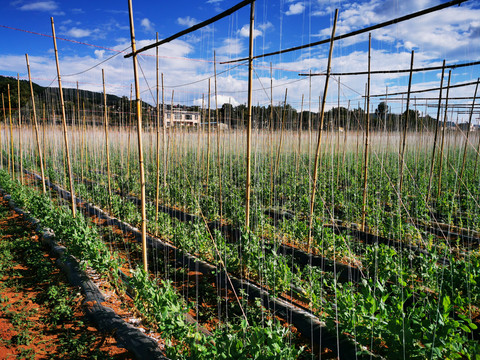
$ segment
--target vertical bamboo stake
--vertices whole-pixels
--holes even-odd
[[[445,67],[445,60],[443,60],[441,79],[438,104],[436,121],[435,126],[435,130],[433,148],[432,153],[430,170],[429,179],[426,202],[428,203],[430,197],[434,166],[435,164],[435,156],[437,144],[438,134],[438,128],[440,121],[440,116],[442,96],[443,86]]]
[[[211,117],[210,119],[211,102],[210,97],[211,99],[211,82],[209,77],[208,82],[208,97],[207,104],[208,102],[207,119],[207,144],[206,165],[206,193],[208,197],[209,183],[209,179],[210,157],[210,148],[211,126]]]
[[[162,127],[163,132],[162,137],[163,135],[163,160],[164,164],[163,179],[163,186],[167,188],[167,147],[166,130],[167,132],[165,113],[165,108],[164,87],[164,80],[163,73],[161,74],[162,88]]]
[[[102,78],[104,98],[104,119],[105,141],[105,146],[107,165],[107,182],[108,188],[109,206],[109,210],[112,211],[112,203],[111,198],[112,200],[111,179],[110,164],[109,147],[108,124],[108,116],[107,99],[105,86],[105,82],[104,69],[102,69]]]
[[[269,205],[271,206],[273,205],[274,187],[274,182],[273,184],[274,178],[274,135],[273,112],[273,78],[272,63],[270,63],[270,115],[269,113],[270,119],[270,127],[269,131],[270,139],[270,151],[271,149],[270,158],[270,186],[271,190],[270,194]]]
[[[44,171],[46,168],[46,125],[47,125],[46,122],[47,122],[46,115],[45,103],[44,102],[42,107],[43,109],[42,128],[42,135],[43,155],[43,163]]]
[[[77,139],[77,142],[75,148],[74,146],[74,151],[78,151],[78,137],[79,129],[81,129],[80,114],[79,89],[79,85],[77,80],[76,83],[76,107],[77,111],[76,118],[76,125],[73,129],[76,135],[73,139]],[[83,153],[82,148],[80,148],[80,152],[81,162],[80,166],[81,170],[81,178],[83,182],[83,168],[84,164],[83,159]],[[80,142],[81,146],[83,145],[82,140],[83,142],[83,136],[80,136]],[[78,160],[78,156],[77,154],[77,158]]]
[[[135,84],[137,119],[138,148],[139,154],[139,168],[140,174],[141,196],[141,214],[142,220],[141,224],[142,238],[142,242],[143,268],[146,273],[148,270],[147,248],[146,235],[146,208],[145,201],[146,203],[144,164],[143,157],[142,134],[142,119],[139,84],[137,64],[136,44],[135,40],[132,5],[132,0],[128,0],[129,12],[130,27],[131,43],[133,55],[133,65]]]
[[[155,235],[158,235],[158,218],[159,196],[159,191],[160,175],[159,171],[160,157],[159,149],[160,143],[159,145],[160,137],[160,116],[159,93],[159,66],[158,47],[156,47],[156,117],[156,163],[156,185],[155,208]],[[156,34],[156,40],[158,43],[158,31]]]
[[[62,118],[65,148],[67,160],[68,174],[70,185],[71,202],[72,216],[74,218],[76,217],[75,194],[70,157],[68,142],[68,137],[66,119],[65,109],[61,79],[59,64],[57,47],[55,31],[53,17],[51,19],[52,32],[53,36],[54,48],[56,63],[60,98],[62,113]]]
[[[370,110],[369,112],[370,104],[370,81],[371,59],[371,33],[369,33],[369,39],[368,62],[367,92],[366,96],[367,96],[366,116],[365,121],[366,122],[365,129],[365,146],[364,163],[364,167],[363,192],[362,209],[361,230],[365,232],[366,212],[367,193],[368,177],[369,148],[370,117]]]
[[[21,114],[20,93],[20,88],[19,75],[17,72],[17,95],[18,113],[18,117],[19,139],[19,154],[20,170],[19,168],[20,174],[20,182],[23,186],[24,183],[23,170],[23,159],[22,138],[22,127]]]
[[[459,180],[460,188],[462,180],[464,171],[464,169],[466,160],[466,156],[470,130],[474,108],[477,95],[478,86],[480,81],[480,78],[478,78],[474,94],[474,97],[473,97],[471,110],[469,116],[468,127],[466,131],[465,143],[464,144],[463,156]]]
[[[41,173],[42,185],[42,189],[44,195],[46,192],[45,179],[44,172],[44,168],[42,152],[39,135],[37,123],[37,119],[35,102],[32,82],[31,79],[30,65],[29,64],[28,54],[26,54],[26,60],[29,80],[30,88],[32,103],[33,115],[35,135],[36,136],[37,148],[38,153],[40,162]]]
[[[81,180],[83,184],[84,178],[84,174],[85,154],[85,134],[84,130],[85,118],[85,114],[84,103],[82,100],[82,122],[80,127],[81,135],[81,146],[80,150],[81,172]]]
[[[348,100],[347,111],[345,122],[344,133],[342,156],[342,162],[341,166],[343,169],[345,162],[346,158],[346,154],[347,134],[349,125],[350,107],[350,100]]]
[[[299,163],[301,156],[301,134],[302,130],[303,114],[303,108],[304,98],[304,94],[302,94],[301,105],[301,109],[299,118],[298,129],[298,152],[296,164],[296,171],[298,172],[299,167]]]
[[[131,83],[130,89],[130,93],[129,110],[128,129],[127,151],[127,178],[129,178],[130,174],[130,158],[131,138],[131,131],[132,123],[131,119],[132,111],[132,85]]]
[[[89,162],[88,145],[86,132],[87,128],[86,120],[85,105],[84,101],[82,101],[83,118],[83,138],[84,150],[85,166],[85,170],[88,175],[89,167]]]
[[[318,168],[319,156],[321,144],[323,127],[325,106],[331,69],[331,63],[333,52],[333,47],[338,15],[338,9],[336,9],[335,12],[331,38],[330,43],[329,55],[328,60],[327,67],[327,71],[325,79],[325,83],[322,102],[321,101],[320,119],[319,130],[315,155],[313,174],[312,188],[310,205],[309,224],[307,251],[310,252],[311,243],[312,239],[312,230],[314,210],[315,197],[316,193],[316,188],[318,176]]]
[[[8,102],[9,110],[9,114],[10,134],[10,144],[9,167],[9,171],[11,171],[11,176],[13,180],[15,172],[14,165],[14,158],[13,137],[13,126],[11,112],[11,105],[10,88],[9,84],[7,84]]]
[[[222,223],[222,173],[220,153],[220,125],[218,109],[217,83],[216,62],[216,54],[214,50],[214,75],[215,97],[216,114],[217,132],[217,162],[219,182],[219,206],[220,222],[220,226]]]
[[[406,142],[406,138],[407,130],[409,119],[409,110],[411,86],[413,70],[414,55],[414,51],[412,49],[411,56],[411,61],[410,68],[409,81],[407,95],[406,110],[406,114],[404,122],[403,133],[402,145],[400,155],[400,167],[399,182],[400,180],[399,187],[399,194],[400,198],[401,196],[403,184],[404,159]]]
[[[451,70],[449,70],[448,81],[447,86],[447,90],[445,102],[445,108],[443,125],[441,142],[440,155],[439,171],[438,176],[438,180],[437,199],[440,197],[441,193],[442,172],[443,162],[444,150],[445,132],[447,125],[448,104],[449,96],[450,85],[451,75]]]
[[[282,114],[281,126],[280,133],[279,145],[278,147],[276,160],[274,170],[274,176],[278,175],[277,174],[280,160],[280,156],[282,144],[284,128],[285,127],[285,123],[286,105],[288,88],[286,88],[285,91],[285,96],[283,109]],[[272,194],[273,192],[273,187],[272,189]]]
[[[251,143],[252,121],[252,98],[253,64],[253,41],[254,37],[253,33],[254,29],[254,17],[255,1],[252,1],[250,9],[250,15],[249,38],[249,49],[248,72],[248,115],[247,130],[246,169],[246,204],[245,209],[246,213],[245,228],[248,233],[250,229],[250,202],[251,180]]]

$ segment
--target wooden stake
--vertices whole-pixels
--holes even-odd
[[[11,112],[11,106],[10,87],[8,83],[7,86],[8,100],[9,110],[9,114],[10,134],[10,153],[9,158],[10,156],[9,165],[9,171],[11,171],[11,176],[13,180],[15,172],[14,165],[14,157],[13,136],[13,126]]]
[[[127,150],[127,178],[129,178],[130,174],[130,162],[131,136],[131,131],[132,123],[131,119],[132,111],[132,85],[131,83],[130,92],[129,111],[128,127],[128,131]]]
[[[218,110],[217,84],[216,61],[216,53],[214,50],[214,73],[215,99],[216,113],[217,135],[217,162],[219,182],[219,204],[220,226],[222,222],[222,170],[221,166],[220,147],[220,137],[221,135],[220,122]]]
[[[165,115],[165,109],[164,88],[164,80],[163,73],[161,74],[162,88],[162,112],[163,140],[163,156],[164,168],[163,181],[163,185],[166,189],[167,185],[167,146],[166,131],[167,131]]]
[[[210,158],[210,149],[211,127],[211,120],[210,116],[211,104],[210,106],[211,100],[210,101],[211,95],[211,82],[209,77],[208,82],[208,97],[207,104],[208,102],[207,119],[207,144],[206,165],[206,193],[208,197],[209,189],[209,178]]]
[[[41,172],[42,188],[43,194],[46,194],[46,189],[44,171],[44,167],[43,158],[38,129],[37,121],[36,108],[34,96],[33,87],[31,76],[28,54],[25,54],[29,80],[30,88],[32,103],[33,114],[34,126],[35,133],[37,145],[37,149],[39,156]]]
[[[409,110],[410,98],[411,86],[413,70],[414,54],[413,49],[411,53],[411,58],[410,71],[408,88],[407,92],[406,113],[404,122],[403,133],[402,146],[400,156],[400,167],[399,182],[400,180],[399,189],[399,196],[401,197],[402,190],[403,184],[404,158],[406,142],[406,138],[407,130],[409,119]]]
[[[249,43],[248,72],[248,105],[247,103],[248,111],[247,134],[246,165],[246,204],[245,209],[246,213],[245,228],[248,233],[250,230],[250,203],[251,181],[251,143],[252,121],[252,92],[253,70],[253,61],[254,17],[255,1],[252,1],[250,9]]]
[[[447,125],[447,124],[448,102],[451,76],[451,70],[449,70],[447,89],[445,104],[445,108],[443,125],[441,143],[440,156],[440,160],[438,174],[438,180],[437,199],[440,197],[441,193],[442,172],[443,162],[444,150],[445,132]]]
[[[159,147],[160,135],[160,116],[159,93],[159,66],[158,47],[156,47],[156,121],[156,181],[156,185],[155,208],[155,235],[158,236],[158,210],[159,206],[160,178],[160,173],[159,169],[160,159]],[[155,36],[158,43],[158,31]]]
[[[301,136],[302,130],[303,114],[304,94],[302,94],[301,105],[301,109],[299,118],[298,129],[298,151],[297,149],[298,154],[297,155],[296,168],[297,174],[298,172],[300,159],[301,157]]]
[[[138,140],[139,162],[140,181],[141,189],[141,215],[142,219],[141,223],[142,241],[143,269],[147,274],[148,268],[146,232],[146,204],[145,179],[143,153],[142,138],[142,118],[140,94],[139,82],[137,65],[136,44],[135,38],[133,17],[132,0],[128,0],[129,13],[130,27],[131,43],[133,54],[133,66],[135,82],[136,103],[137,117],[137,130]]]
[[[22,128],[21,114],[20,93],[20,88],[19,75],[17,72],[17,95],[18,113],[18,117],[19,139],[19,150],[20,174],[20,182],[23,186],[24,183],[23,168],[23,159],[22,138],[22,133],[23,135]]]
[[[275,165],[274,172],[274,176],[278,175],[277,174],[280,160],[280,156],[282,144],[283,135],[285,123],[286,105],[288,88],[286,88],[285,90],[284,107],[283,105],[282,117],[280,133],[280,137],[276,160]],[[273,194],[273,190],[272,188],[272,192]]]
[[[437,144],[438,134],[438,128],[440,121],[440,116],[442,96],[443,86],[445,67],[445,60],[443,60],[442,72],[441,77],[439,96],[438,102],[437,115],[435,126],[435,130],[433,147],[431,161],[429,180],[427,192],[426,202],[428,203],[430,197],[433,174],[435,162],[435,156]]]
[[[109,210],[112,211],[112,200],[111,179],[110,162],[109,151],[109,147],[108,124],[108,116],[107,99],[105,86],[105,82],[104,69],[102,69],[102,78],[104,98],[104,119],[105,141],[105,146],[107,165],[107,183],[108,187],[109,205]]]
[[[57,75],[59,87],[60,103],[61,101],[62,118],[64,138],[66,155],[67,160],[68,174],[70,185],[71,202],[72,216],[74,218],[76,217],[75,194],[71,165],[69,148],[65,109],[61,79],[59,64],[57,47],[53,17],[52,16],[51,22],[55,56],[56,61]]]
[[[366,121],[365,130],[365,146],[364,163],[364,167],[363,192],[362,209],[361,230],[365,231],[366,214],[367,196],[368,174],[369,148],[370,117],[370,113],[369,109],[370,105],[370,80],[371,58],[371,32],[369,35],[368,68],[367,87],[367,99],[366,114],[365,123]]]
[[[307,251],[310,252],[311,245],[312,239],[312,230],[314,211],[314,207],[316,191],[318,175],[318,166],[320,151],[322,137],[324,118],[324,113],[330,75],[331,69],[331,63],[333,52],[334,39],[336,28],[338,16],[338,9],[335,10],[333,29],[332,27],[332,34],[330,44],[329,54],[327,66],[327,72],[325,78],[325,83],[322,102],[321,102],[319,130],[315,155],[313,174],[312,188],[310,205],[309,224],[308,238],[307,247]]]

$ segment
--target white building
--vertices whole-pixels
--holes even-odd
[[[197,127],[200,123],[201,117],[199,112],[191,111],[187,111],[179,109],[173,109],[173,113],[169,110],[164,112],[163,120],[167,127],[176,126],[193,126]]]

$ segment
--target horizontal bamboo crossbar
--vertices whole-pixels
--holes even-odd
[[[335,41],[343,39],[364,33],[408,20],[437,11],[456,5],[459,5],[468,0],[454,0],[445,3],[397,18],[374,25],[345,34],[334,37]],[[328,38],[323,40],[286,49],[254,56],[253,59],[261,58],[281,54],[328,43],[332,40]],[[223,62],[220,63],[223,64],[234,63],[248,60],[248,58],[242,58]]]
[[[169,42],[182,36],[195,31],[219,20],[225,17],[230,15],[238,10],[255,1],[256,0],[244,0],[238,4],[219,14],[209,19],[202,22],[191,27],[181,31],[165,39],[161,40],[137,50],[124,56],[124,58],[128,58],[132,56],[143,52]]]

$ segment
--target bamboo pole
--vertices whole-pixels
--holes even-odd
[[[475,105],[475,101],[477,97],[477,93],[478,87],[480,80],[480,78],[478,78],[474,93],[471,110],[469,116],[468,126],[466,132],[464,147],[463,154],[461,169],[459,179],[460,188],[463,177],[466,159],[467,148],[469,140],[470,130]]]
[[[442,171],[443,166],[444,146],[445,136],[445,132],[447,125],[448,104],[449,94],[451,75],[451,70],[449,70],[448,81],[447,86],[447,90],[445,102],[445,108],[443,125],[442,132],[441,144],[440,153],[440,160],[439,167],[438,180],[437,199],[440,197],[441,193]]]
[[[146,204],[145,179],[143,153],[142,138],[142,117],[140,95],[139,81],[137,65],[136,44],[135,38],[133,17],[132,0],[128,0],[129,13],[130,27],[131,43],[133,54],[133,66],[135,82],[136,103],[137,117],[137,130],[138,140],[139,162],[140,181],[141,189],[141,215],[142,219],[141,223],[142,239],[142,248],[143,268],[146,273],[148,270],[147,248],[146,235]]]
[[[251,180],[251,144],[252,122],[252,92],[253,70],[253,57],[254,21],[255,1],[252,1],[250,9],[249,43],[248,70],[248,96],[247,94],[248,102],[248,113],[247,130],[246,137],[247,135],[246,154],[246,202],[245,209],[246,213],[245,226],[247,232],[250,232],[250,202]]]
[[[162,86],[162,125],[163,135],[162,133],[163,139],[163,160],[164,164],[163,179],[163,185],[166,189],[167,185],[167,140],[166,133],[167,131],[165,113],[165,108],[164,87],[164,77],[162,72],[161,76]]]
[[[44,102],[42,107],[43,109],[42,129],[42,137],[43,153],[44,157],[43,162],[44,170],[46,170],[46,159],[47,155],[46,148],[46,131],[47,123],[46,110],[46,106]]]
[[[317,183],[318,175],[318,166],[320,151],[322,136],[324,117],[324,113],[327,95],[329,81],[331,69],[331,64],[333,52],[334,39],[336,28],[338,16],[338,9],[335,10],[334,20],[331,39],[330,44],[329,54],[327,66],[327,71],[325,79],[325,83],[322,102],[321,102],[319,130],[315,155],[314,163],[313,176],[311,198],[310,203],[309,226],[307,247],[307,251],[310,252],[311,245],[312,239],[312,230],[314,211],[314,207]]]
[[[283,107],[281,124],[280,133],[279,145],[277,151],[277,155],[274,170],[274,176],[276,177],[278,170],[280,159],[281,150],[285,123],[286,108],[287,102],[287,98],[288,88],[286,88],[285,91],[284,105]],[[273,194],[273,190],[272,188],[272,192]]]
[[[207,104],[208,102],[207,119],[207,144],[206,165],[206,193],[208,197],[209,187],[209,177],[210,159],[210,155],[211,123],[211,117],[210,119],[211,113],[211,86],[211,82],[209,77],[208,82],[208,97]]]
[[[269,128],[270,144],[270,186],[271,190],[270,194],[269,205],[271,206],[273,205],[274,189],[274,158],[275,154],[274,147],[274,135],[273,112],[273,75],[272,64],[270,61],[270,115],[269,113],[270,121]]]
[[[33,87],[31,76],[28,54],[25,54],[26,58],[27,68],[29,80],[30,88],[32,103],[33,115],[34,127],[37,145],[37,149],[39,156],[41,172],[42,188],[43,194],[46,194],[46,187],[45,182],[44,167],[42,150],[40,142],[38,127],[37,122],[36,108],[34,96]]]
[[[89,167],[89,163],[88,146],[86,134],[87,127],[86,120],[85,105],[84,101],[82,101],[83,119],[83,140],[84,150],[85,166],[85,170],[87,173],[88,175]]]
[[[304,94],[302,94],[301,105],[301,109],[299,118],[298,129],[298,151],[297,149],[298,154],[297,155],[296,168],[297,174],[298,172],[300,159],[301,157],[301,134],[302,130],[303,114]]]
[[[10,145],[9,166],[9,170],[11,173],[12,180],[14,177],[15,172],[14,167],[14,157],[13,136],[13,126],[11,112],[11,106],[10,87],[8,83],[7,85],[8,101],[9,110],[9,114],[10,134]]]
[[[108,188],[109,206],[109,210],[112,211],[112,198],[111,179],[110,162],[109,149],[109,145],[108,122],[108,115],[107,98],[105,86],[105,80],[104,69],[102,69],[102,78],[104,98],[104,120],[105,142],[105,146],[107,166],[107,184]]]
[[[368,62],[367,90],[367,99],[366,114],[365,123],[366,121],[365,130],[365,146],[364,163],[364,167],[363,192],[362,209],[361,230],[365,232],[366,213],[367,197],[368,175],[369,151],[369,143],[370,121],[370,81],[371,59],[371,33],[369,33],[369,39]]]
[[[438,134],[438,128],[440,121],[440,116],[442,96],[444,76],[445,70],[445,60],[443,60],[443,63],[441,77],[440,88],[438,101],[437,116],[435,126],[435,130],[433,147],[432,152],[429,180],[427,191],[426,203],[428,203],[430,196],[434,169],[435,163],[435,156],[437,144]]]
[[[85,134],[84,130],[85,116],[84,102],[82,100],[82,123],[80,127],[81,135],[81,146],[80,150],[81,172],[81,181],[83,182],[84,181],[84,177],[85,151]]]
[[[23,159],[22,138],[22,134],[23,136],[22,128],[21,113],[20,92],[20,84],[19,75],[17,72],[17,95],[18,113],[18,117],[19,139],[19,151],[18,149],[19,156],[20,170],[19,168],[20,174],[20,182],[23,186],[24,183],[23,168]]]
[[[159,93],[159,60],[158,47],[156,47],[156,184],[155,207],[155,235],[158,236],[158,214],[159,204],[160,182],[160,170],[159,172],[160,158],[159,148],[160,146],[159,142],[160,140],[160,116]],[[163,92],[163,73],[162,75],[162,94]],[[156,40],[158,43],[158,31],[156,34]]]
[[[132,111],[132,85],[131,83],[130,89],[130,93],[129,110],[128,129],[127,151],[127,178],[129,178],[130,174],[130,160],[131,154],[130,156],[131,142],[131,131],[132,123],[131,119]]]
[[[403,176],[405,161],[404,159],[406,143],[406,137],[410,113],[409,109],[410,101],[410,96],[413,70],[414,54],[413,49],[411,53],[411,58],[410,71],[407,97],[406,108],[406,114],[404,122],[403,131],[402,147],[401,148],[400,159],[399,190],[399,196],[401,197],[402,190],[403,184]]]
[[[222,222],[222,213],[223,215],[222,208],[222,173],[220,151],[220,137],[221,135],[220,122],[218,110],[218,101],[217,84],[216,61],[216,53],[214,50],[214,80],[215,102],[216,110],[215,108],[216,113],[217,133],[217,159],[219,190],[219,204],[220,226]]]
[[[53,18],[52,16],[51,22],[55,56],[56,61],[57,75],[59,87],[60,103],[61,101],[62,118],[64,138],[66,155],[67,160],[68,174],[70,186],[71,201],[72,217],[74,218],[76,217],[75,194],[70,157],[69,147],[68,142],[68,136],[66,120],[65,107],[62,87],[57,48],[55,31]]]

